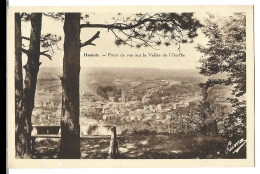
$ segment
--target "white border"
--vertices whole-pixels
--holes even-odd
[[[259,33],[260,29],[258,16],[260,15],[259,1],[255,0],[227,0],[223,1],[219,0],[210,0],[212,1],[204,0],[184,0],[178,1],[162,0],[158,1],[152,0],[147,1],[139,0],[124,1],[116,0],[97,0],[93,1],[75,0],[65,0],[61,1],[55,0],[46,0],[42,1],[28,0],[9,0],[9,5],[12,6],[70,6],[93,5],[151,5],[254,5],[255,29],[255,48],[259,48]],[[258,163],[259,155],[259,148],[260,146],[259,139],[257,139],[259,132],[259,126],[255,126],[256,137],[255,143],[256,163],[256,167],[252,168],[209,168],[203,169],[199,168],[185,169],[180,168],[174,169],[145,169],[145,171],[142,169],[99,169],[98,171],[95,169],[31,169],[12,169],[8,171],[11,173],[22,173],[26,174],[35,173],[56,173],[54,174],[63,173],[67,174],[72,173],[121,173],[134,173],[138,172],[147,173],[168,173],[172,172],[177,173],[221,173],[235,173],[239,174],[246,173],[254,173],[259,172],[259,168],[260,163]],[[255,49],[255,90],[255,106],[260,106],[259,105],[259,93],[257,89],[260,89],[259,80],[257,80],[260,71],[258,67],[259,63],[258,56],[259,58],[259,49]],[[256,107],[255,114],[255,123],[259,123],[260,121],[259,115],[260,111]]]
[[[91,1],[81,0],[46,0],[42,1],[36,0],[9,0],[9,5],[12,6],[93,6],[91,5],[98,6],[111,6],[132,5],[251,5],[256,4],[257,0],[208,0],[148,0],[150,1],[144,0],[130,0],[126,1],[118,0],[95,0]]]

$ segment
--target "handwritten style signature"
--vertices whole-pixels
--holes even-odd
[[[233,151],[233,153],[231,154],[238,153],[241,148],[246,144],[246,140],[244,140],[243,138],[239,140],[235,143],[233,145],[231,141],[229,141],[226,149],[225,152],[227,154]]]

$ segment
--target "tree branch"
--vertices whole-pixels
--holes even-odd
[[[100,31],[98,31],[92,38],[83,43],[81,43],[81,47],[83,47],[89,45],[94,45],[94,46],[96,45],[92,43],[95,39],[99,38]]]
[[[40,52],[40,56],[41,55],[48,57],[51,61],[52,60],[52,56],[48,54],[45,53],[49,51],[50,50],[45,50],[47,51]]]
[[[28,37],[24,37],[23,35],[22,39],[29,40],[31,39]]]
[[[40,52],[40,55],[43,55],[45,53],[49,51],[50,50],[45,50],[47,51]]]
[[[134,42],[137,48],[150,46],[154,49],[162,43],[164,42],[165,45],[168,46],[176,42],[179,44],[179,52],[180,50],[180,43],[193,42],[193,38],[197,36],[196,32],[198,28],[202,26],[199,21],[193,18],[193,13],[183,13],[179,14],[175,13],[156,13],[152,15],[146,13],[144,14],[140,13],[134,14],[126,18],[120,15],[122,13],[118,13],[117,17],[113,17],[114,22],[109,24],[95,24],[89,23],[81,24],[79,28],[104,28],[108,30],[108,31],[112,31],[115,36],[115,44],[118,45],[129,45],[132,47]],[[187,36],[185,39],[183,34]]]
[[[29,51],[23,48],[20,48],[20,49],[23,53],[28,54],[29,52]]]
[[[134,28],[143,24],[147,22],[171,22],[174,20],[160,19],[153,19],[148,18],[141,20],[135,24],[126,26],[117,25],[109,24],[111,25],[101,24],[82,24],[81,23],[80,28],[103,28],[114,29],[125,30],[129,29]]]
[[[48,54],[40,54],[47,57],[51,60],[52,60],[52,56]]]

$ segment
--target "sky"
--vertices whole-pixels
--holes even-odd
[[[117,46],[114,41],[115,37],[111,31],[109,32],[105,29],[99,29],[93,28],[94,29],[85,28],[81,30],[81,43],[89,39],[98,31],[100,31],[100,37],[93,42],[97,46],[91,46],[91,45],[81,48],[81,67],[135,67],[167,69],[194,69],[200,66],[199,60],[203,55],[194,48],[199,44],[205,45],[207,42],[207,40],[200,30],[198,30],[198,36],[195,38],[193,43],[189,43],[181,44],[181,53],[185,56],[179,57],[173,57],[159,58],[157,57],[153,58],[148,56],[144,58],[145,57],[134,57],[130,58],[124,57],[101,57],[103,56],[95,57],[85,57],[83,53],[92,54],[107,55],[108,53],[117,54],[138,54],[149,53],[166,54],[173,53],[178,54],[179,52],[176,45],[171,45],[167,47],[163,45],[157,48],[160,50],[156,50],[149,47],[133,48],[127,45],[123,45]],[[47,17],[43,15],[42,22],[42,34],[50,33],[58,35],[62,37],[62,39],[58,44],[59,48],[63,48],[64,37],[63,26],[63,22],[54,20]],[[59,50],[54,47],[55,52],[51,60],[44,56],[40,56],[40,60],[42,63],[41,67],[62,67],[63,57],[63,51]],[[102,24],[111,23],[112,17],[118,14],[106,13],[91,13],[89,19],[89,23],[97,23]],[[29,37],[30,33],[30,22],[22,22],[22,35]],[[207,17],[207,14],[194,13],[195,18],[203,22],[203,18]],[[27,59],[25,55],[23,55],[23,62],[25,65]],[[126,16],[129,14],[121,14]]]

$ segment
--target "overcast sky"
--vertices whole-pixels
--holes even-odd
[[[187,43],[181,45],[181,53],[185,55],[184,57],[160,58],[153,58],[149,57],[145,58],[127,58],[117,57],[119,58],[98,57],[94,58],[84,57],[84,53],[92,54],[97,53],[101,55],[111,53],[118,54],[122,53],[126,54],[131,53],[156,53],[160,54],[167,53],[165,54],[174,53],[178,54],[179,52],[174,44],[167,47],[162,44],[159,48],[159,50],[155,50],[149,47],[134,48],[124,45],[118,47],[114,42],[115,38],[112,32],[108,32],[107,29],[92,29],[86,28],[81,30],[81,42],[85,41],[92,37],[97,31],[100,31],[100,37],[93,42],[97,46],[86,46],[81,49],[81,66],[84,67],[141,67],[150,68],[173,69],[194,69],[200,65],[198,61],[202,55],[202,54],[195,49],[195,46],[199,43],[205,45],[207,41],[203,34],[202,34],[199,29],[198,33],[199,35],[195,38],[193,43]],[[43,15],[42,24],[42,34],[50,33],[62,36],[62,39],[58,44],[60,48],[63,48],[64,36],[63,27],[63,23],[60,21],[56,21],[47,17]],[[40,60],[42,63],[41,67],[62,67],[63,57],[63,51],[55,49],[55,53],[51,62],[47,57],[41,56]],[[94,14],[89,14],[90,23],[101,23],[99,24],[111,23],[112,16],[116,16],[116,14],[108,13],[98,13]],[[30,30],[30,22],[24,23],[23,21],[22,26],[22,32],[24,36],[29,36]],[[202,22],[203,22],[203,18],[207,16],[206,14],[195,13],[194,16]],[[23,55],[23,63],[26,63],[26,57],[27,56]],[[122,14],[127,16],[127,14],[122,13]]]

